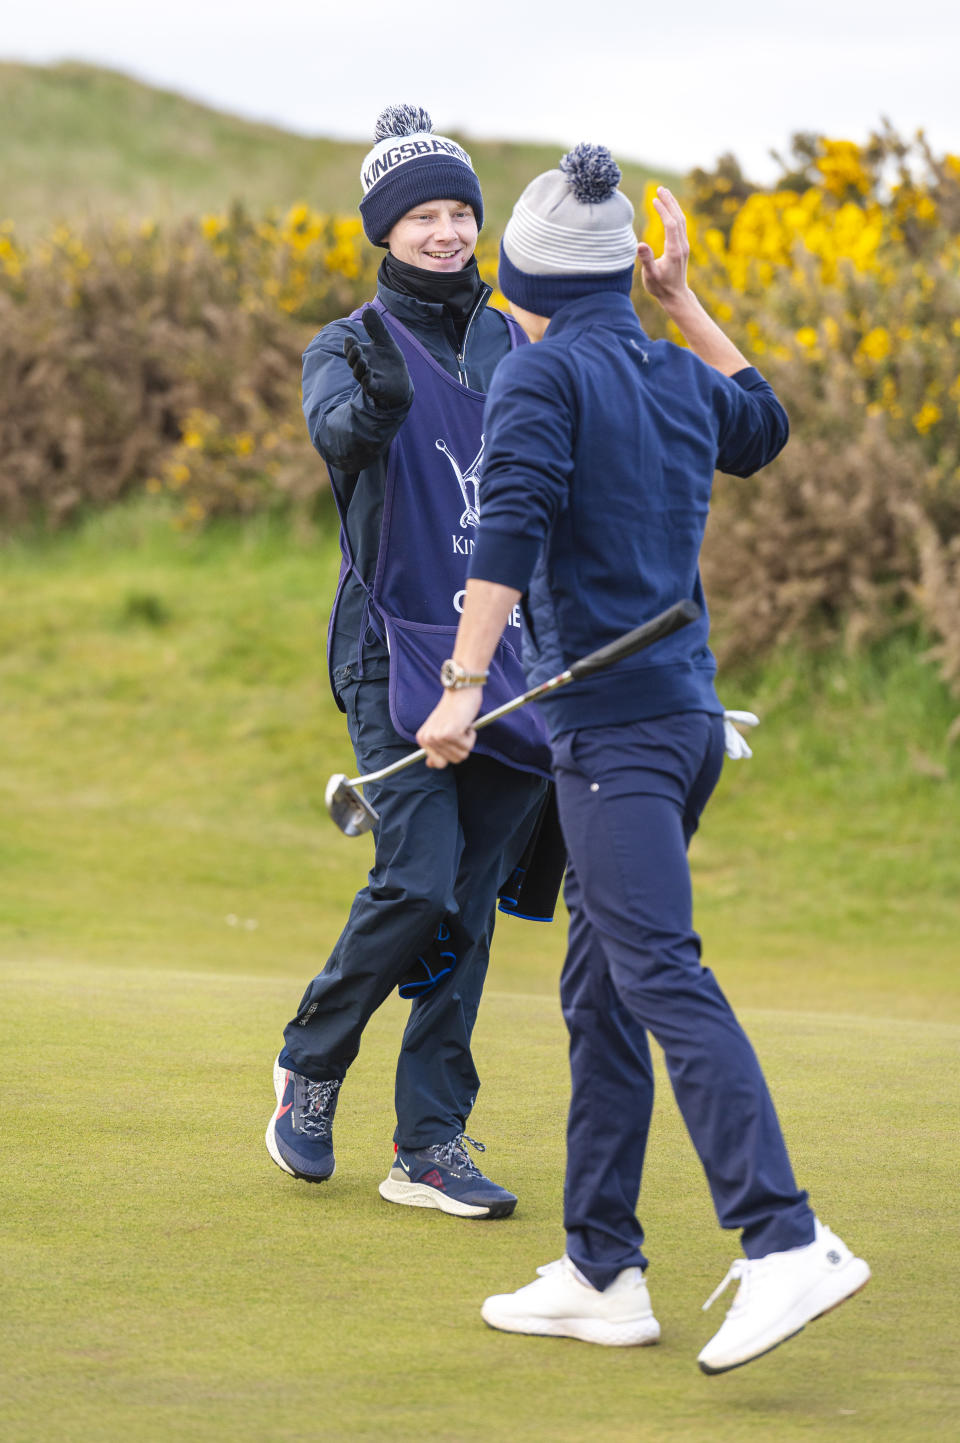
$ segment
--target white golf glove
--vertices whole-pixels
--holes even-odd
[[[732,723],[736,722],[751,727],[759,726],[759,718],[753,712],[738,710],[724,710],[724,734],[726,755],[733,760],[748,759],[752,757],[753,753],[746,740]]]

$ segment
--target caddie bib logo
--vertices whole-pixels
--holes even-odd
[[[436,449],[444,454],[452,467],[464,504],[464,510],[458,522],[462,531],[469,526],[475,527],[479,525],[480,512],[479,503],[479,484],[485,441],[484,437],[481,433],[479,451],[465,471],[461,469],[456,457],[443,438],[435,440]]]

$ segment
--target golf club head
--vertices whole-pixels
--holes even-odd
[[[369,831],[380,818],[377,812],[348,781],[344,774],[334,774],[328,781],[325,793],[326,806],[332,818],[340,830],[347,836],[357,836]]]

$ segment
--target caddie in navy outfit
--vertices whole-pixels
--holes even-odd
[[[368,240],[386,248],[375,299],[350,317],[325,327],[303,357],[303,405],[312,440],[327,464],[341,521],[342,568],[329,631],[328,653],[333,690],[347,721],[360,773],[376,771],[412,750],[416,727],[438,694],[438,671],[451,650],[479,519],[478,480],[483,457],[483,404],[495,365],[526,337],[512,319],[491,308],[473,256],[484,203],[469,156],[456,142],[434,134],[426,112],[404,105],[383,112],[362,171],[361,215]],[[550,777],[549,745],[542,719],[523,712],[491,728],[469,766],[447,775],[416,766],[365,790],[379,814],[374,865],[324,969],[307,988],[273,1070],[277,1103],[265,1137],[270,1155],[289,1175],[319,1183],[334,1174],[332,1125],[340,1088],[370,1016],[395,987],[413,999],[397,1067],[395,1158],[379,1192],[389,1201],[470,1217],[507,1217],[517,1197],[484,1176],[466,1151],[465,1125],[480,1085],[469,1048],[487,965],[498,892],[513,874],[540,819]],[[491,667],[491,691],[503,701],[523,688],[519,615],[506,618]]]
[[[743,1252],[714,1297],[734,1278],[741,1284],[724,1324],[699,1355],[703,1372],[722,1373],[768,1351],[865,1285],[870,1269],[814,1216],[794,1178],[778,1119],[756,1056],[710,970],[702,966],[692,912],[687,846],[721,771],[725,739],[698,565],[715,469],[747,476],[774,458],[787,439],[787,418],[771,388],[706,314],[687,285],[685,219],[674,197],[661,187],[656,203],[667,235],[662,258],[639,246],[644,286],[679,327],[691,349],[648,339],[629,299],[636,249],[631,205],[617,188],[621,174],[604,147],[580,146],[525,189],[504,232],[499,284],[534,344],[503,361],[488,395],[481,524],[453,659],[468,672],[482,672],[507,614],[525,593],[524,663],[532,686],[685,597],[699,603],[701,620],[641,654],[565,688],[541,703],[550,730],[561,821],[569,852],[566,892],[571,924],[560,995],[569,1032],[572,1080],[565,1201],[566,1255],[517,1292],[487,1298],[481,1313],[490,1326],[508,1331],[562,1335],[609,1345],[649,1344],[660,1338],[644,1279],[643,1232],[635,1214],[653,1099],[648,1032],[661,1046],[678,1105],[703,1166],[721,1226],[740,1230]],[[468,757],[483,693],[476,688],[445,695],[417,734],[434,767]]]

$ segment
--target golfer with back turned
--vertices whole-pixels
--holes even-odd
[[[379,770],[410,751],[416,728],[432,701],[437,669],[449,658],[478,520],[477,476],[483,453],[482,413],[486,390],[497,362],[526,338],[513,320],[491,308],[473,256],[484,205],[470,158],[457,142],[432,133],[430,118],[420,109],[402,105],[382,112],[374,145],[363,163],[361,213],[367,238],[386,249],[375,300],[347,319],[327,325],[304,356],[303,403],[311,438],[327,464],[340,517],[343,563],[329,630],[329,659],[333,690],[346,717],[360,772]],[[508,1216],[517,1197],[484,1175],[466,1151],[465,1125],[480,1085],[469,1047],[487,965],[498,890],[514,870],[541,813],[551,762],[543,722],[527,711],[491,728],[469,765],[447,775],[418,766],[365,789],[379,816],[374,865],[324,969],[307,987],[274,1068],[276,1107],[265,1134],[269,1154],[287,1174],[317,1183],[335,1171],[332,1127],[340,1088],[369,1018],[395,987],[413,998],[397,1066],[395,1156],[379,1191],[386,1200],[471,1218]],[[518,617],[510,616],[496,648],[490,683],[501,701],[522,688]],[[447,682],[458,687],[464,679],[450,666]]]
[[[636,250],[631,205],[618,188],[620,172],[603,147],[580,146],[524,190],[506,230],[501,251],[500,286],[534,344],[505,359],[496,373],[486,408],[482,518],[453,659],[468,673],[484,671],[505,618],[525,592],[524,663],[531,686],[685,596],[701,604],[701,620],[640,655],[568,687],[541,703],[550,731],[560,816],[569,853],[566,892],[571,924],[560,993],[569,1035],[572,1079],[564,1211],[566,1254],[519,1291],[487,1298],[481,1313],[490,1326],[512,1332],[562,1335],[607,1345],[656,1343],[660,1333],[645,1283],[644,1235],[635,1211],[654,1096],[648,1033],[660,1044],[679,1108],[703,1166],[721,1226],[740,1230],[743,1252],[713,1297],[733,1279],[740,1285],[723,1325],[698,1356],[704,1373],[722,1373],[765,1353],[866,1285],[870,1270],[814,1214],[797,1184],[760,1064],[711,972],[700,964],[700,941],[693,929],[687,846],[721,771],[725,743],[698,568],[714,469],[747,476],[771,460],[786,442],[788,420],[770,387],[705,313],[686,284],[685,219],[675,199],[662,187],[655,203],[666,229],[664,254],[639,247],[644,285],[682,332],[691,349],[647,339],[629,300]],[[444,695],[417,734],[433,768],[469,757],[483,693],[478,687]]]

